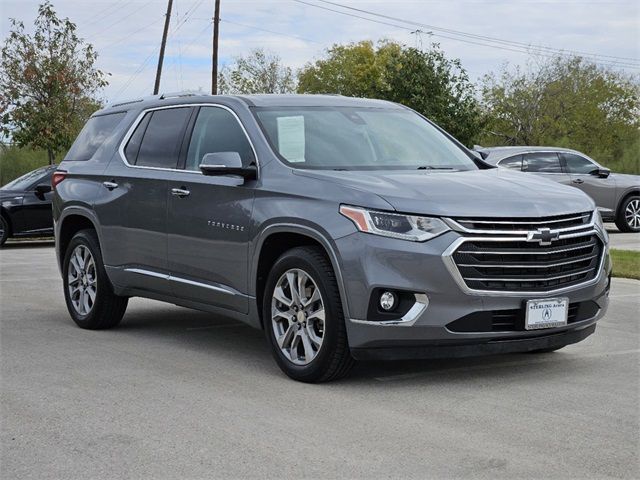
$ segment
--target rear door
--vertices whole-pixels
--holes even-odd
[[[523,159],[522,170],[526,172],[532,173],[555,181],[567,185],[571,184],[571,177],[562,169],[559,156],[556,152],[531,152],[525,154]]]
[[[587,193],[595,202],[599,208],[611,211],[615,209],[615,182],[613,177],[601,178],[591,173],[601,168],[599,166],[583,156],[563,151],[560,155],[564,163],[565,168],[569,174],[571,179],[571,185]]]
[[[167,251],[167,193],[169,182],[175,175],[181,146],[186,126],[193,109],[189,107],[171,107],[146,111],[138,120],[134,128],[125,139],[122,147],[105,172],[105,181],[101,187],[103,191],[95,207],[101,222],[104,247],[104,260],[115,284],[168,294],[170,290],[168,278]]]
[[[202,106],[197,111],[191,134],[186,137],[183,149],[182,168],[169,182],[168,209],[168,254],[173,292],[175,296],[213,305],[244,313],[248,311],[247,283],[248,261],[248,241],[253,203],[255,181],[247,181],[235,176],[205,176],[198,170],[203,157],[206,153],[227,152],[239,152],[245,166],[255,162],[255,153],[243,127],[235,114],[224,106]]]

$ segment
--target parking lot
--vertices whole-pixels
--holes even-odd
[[[640,281],[613,279],[611,308],[593,337],[555,353],[438,361],[360,364],[346,380],[330,384],[306,385],[287,380],[275,365],[260,332],[230,320],[148,300],[133,299],[121,327],[110,331],[86,331],[76,328],[66,312],[53,249],[50,244],[11,245],[0,251],[0,328],[2,399],[1,478],[128,478],[137,479],[237,477],[270,478],[435,478],[469,477],[480,478],[638,478],[640,444],[639,393],[640,389],[639,334]]]

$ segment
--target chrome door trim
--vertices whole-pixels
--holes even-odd
[[[124,271],[126,272],[138,274],[166,280],[172,282],[182,283],[223,293],[235,296],[237,295],[246,296],[231,288],[221,285],[220,286],[199,282],[168,274],[165,274],[144,269],[136,268],[125,268]]]
[[[255,159],[257,171],[257,178],[260,178],[260,164],[256,150],[246,128],[235,111],[225,105],[207,102],[209,103],[196,103],[168,105],[157,107],[152,107],[142,110],[130,127],[118,147],[118,152],[121,160],[128,168],[187,173],[203,175],[201,171],[174,168],[170,168],[143,166],[131,165],[127,160],[124,152],[126,145],[135,130],[146,114],[152,111],[176,108],[211,107],[220,108],[226,110],[232,114],[240,126],[251,147]]]
[[[427,294],[414,294],[415,300],[414,304],[404,316],[399,319],[382,321],[376,321],[353,319],[349,319],[354,323],[376,326],[403,326],[408,327],[414,325],[417,320],[427,308],[429,304],[429,300]]]

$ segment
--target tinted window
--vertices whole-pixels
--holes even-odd
[[[1,188],[4,190],[28,190],[29,188],[41,183],[49,183],[53,171],[54,170],[48,167],[44,167],[28,173],[8,183]]]
[[[244,165],[248,165],[254,160],[251,146],[243,130],[234,115],[225,109],[216,107],[202,107],[198,115],[190,141],[185,168],[189,170],[197,170],[205,154],[221,152],[235,152],[239,153]]]
[[[525,162],[523,162],[523,170],[530,172],[553,173],[560,173],[562,172],[558,157],[556,153],[530,153],[525,155]]]
[[[146,166],[164,168],[176,168],[177,164],[180,145],[185,125],[190,113],[190,108],[185,107],[183,108],[176,108],[157,110],[152,113],[141,143],[135,164],[139,166]]]
[[[140,122],[136,128],[134,132],[130,138],[125,149],[125,156],[129,164],[135,165],[136,164],[139,151],[142,140],[150,119],[153,113],[147,113]]]
[[[64,160],[81,161],[90,159],[114,130],[127,113],[121,112],[119,113],[110,114],[90,118],[85,125],[67,154]]]
[[[518,156],[511,157],[503,160],[499,162],[499,167],[504,167],[512,169],[521,170],[522,166],[522,155],[516,155]]]
[[[565,161],[567,170],[570,173],[577,173],[586,174],[591,172],[599,168],[587,159],[581,156],[575,154],[567,153],[562,153],[561,155]]]

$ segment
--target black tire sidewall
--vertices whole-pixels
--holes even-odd
[[[0,214],[0,221],[2,224],[4,232],[0,238],[0,246],[4,245],[4,244],[9,237],[9,225],[7,221],[2,214],[1,216]]]
[[[266,284],[263,301],[263,326],[274,357],[279,366],[292,378],[302,381],[315,381],[323,375],[331,362],[337,345],[338,333],[340,326],[338,322],[344,322],[341,305],[336,305],[333,292],[337,288],[334,278],[329,277],[317,263],[313,257],[301,257],[293,250],[284,254],[274,265],[269,274]],[[324,336],[321,348],[316,357],[307,365],[297,365],[288,360],[281,351],[277,343],[271,320],[271,302],[276,283],[285,272],[293,268],[301,269],[311,276],[320,290],[325,310]]]
[[[629,197],[622,203],[619,214],[619,222],[618,226],[622,231],[627,232],[640,232],[640,228],[634,228],[627,222],[626,215],[626,210],[630,202],[640,199],[640,196],[636,195],[633,195]]]
[[[86,328],[90,329],[95,328],[95,323],[100,310],[104,301],[104,289],[107,288],[108,282],[104,268],[101,254],[98,242],[93,232],[84,230],[78,233],[73,237],[68,246],[65,254],[63,266],[63,281],[64,295],[68,310],[75,323],[82,328]],[[75,248],[80,245],[87,247],[93,257],[96,271],[96,298],[93,306],[90,312],[86,315],[79,314],[73,307],[68,289],[68,275],[70,259]]]

